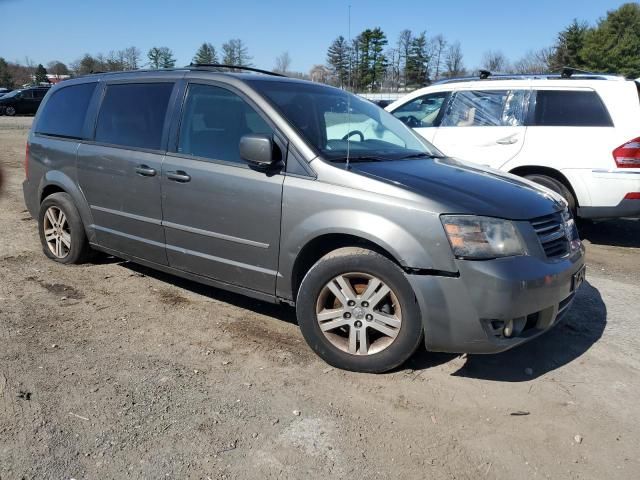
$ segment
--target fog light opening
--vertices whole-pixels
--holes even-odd
[[[508,338],[510,338],[512,336],[513,332],[513,320],[508,320],[505,325],[503,331],[503,335]]]

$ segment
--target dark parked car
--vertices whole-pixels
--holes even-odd
[[[16,90],[5,94],[0,97],[0,114],[11,116],[18,114],[35,114],[39,106],[50,87],[34,87]]]
[[[432,351],[487,353],[503,351],[532,339],[554,326],[567,310],[584,278],[584,251],[565,201],[559,195],[519,177],[447,158],[393,116],[364,99],[333,87],[271,75],[228,73],[200,67],[182,69],[93,75],[67,81],[51,90],[35,120],[27,142],[24,196],[29,211],[38,221],[43,251],[51,260],[65,264],[79,263],[94,249],[193,280],[271,302],[295,305],[302,334],[312,348],[331,365],[357,371],[382,372],[402,364],[424,340]]]

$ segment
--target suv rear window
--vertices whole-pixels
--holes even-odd
[[[68,86],[60,89],[55,92],[47,102],[39,118],[36,130],[37,133],[68,138],[73,138],[80,139],[83,135],[83,129],[88,106],[96,86],[97,82],[92,82]]]
[[[536,95],[536,102],[533,125],[538,126],[569,126],[602,127],[614,126],[610,116],[598,94],[594,91],[571,91],[549,90],[539,90]]]
[[[117,84],[108,86],[102,103],[96,126],[95,141],[113,145],[157,150],[161,148],[163,130],[169,99],[173,89],[174,83],[140,83],[138,84]]]

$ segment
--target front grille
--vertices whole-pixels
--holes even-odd
[[[559,212],[553,214],[537,218],[530,221],[540,241],[546,255],[550,259],[562,257],[569,253],[570,249],[570,245],[569,240],[566,235],[565,225],[561,213]]]

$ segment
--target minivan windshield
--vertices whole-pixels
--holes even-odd
[[[14,90],[3,95],[2,98],[11,98],[15,97],[23,91],[24,90]]]
[[[394,116],[367,100],[339,89],[327,86],[285,81],[253,80],[249,84],[271,102],[321,156],[330,162],[346,162],[347,155],[352,162],[365,161],[382,161],[443,156],[437,149],[417,136]]]

